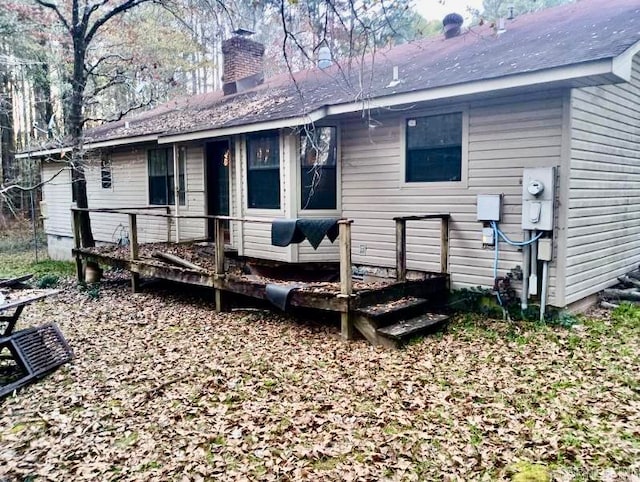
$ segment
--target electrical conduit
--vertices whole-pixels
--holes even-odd
[[[494,234],[495,249],[494,250],[494,265],[493,269],[494,275],[494,281],[497,279],[499,254],[499,239],[501,238],[508,244],[517,247],[525,247],[525,260],[529,265],[529,257],[531,264],[538,261],[534,261],[537,256],[533,256],[533,250],[527,249],[539,240],[545,232],[540,232],[534,235],[534,237],[529,239],[529,231],[526,232],[526,237],[524,241],[514,241],[508,238],[498,227],[496,222],[492,220],[491,224]],[[526,299],[528,296],[528,285],[527,288],[527,292],[524,292],[525,287],[523,282],[523,300],[522,304],[523,310],[527,308]],[[502,301],[500,297],[499,290],[497,290],[497,297],[500,304],[502,307]],[[546,295],[546,289],[544,286],[545,293]],[[524,272],[523,274],[523,279],[524,281]]]

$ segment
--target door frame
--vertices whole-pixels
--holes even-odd
[[[234,145],[233,141],[231,137],[221,137],[205,141],[203,145],[204,168],[205,176],[204,182],[205,192],[205,211],[207,215],[215,215],[211,213],[210,186],[210,176],[213,174],[210,169],[208,151],[209,145],[219,143],[226,143],[230,156],[228,170],[227,182],[229,199],[229,215],[231,215],[232,201],[232,178],[231,169],[232,160],[234,156],[232,152]],[[206,228],[206,235],[207,239],[213,239],[214,235],[213,228],[211,220],[207,219]],[[226,231],[229,237],[228,243],[225,235],[225,244],[229,244],[231,240],[231,232],[230,227],[228,224],[225,231]]]

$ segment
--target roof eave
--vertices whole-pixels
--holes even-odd
[[[103,141],[91,142],[84,143],[83,147],[85,150],[89,150],[126,145],[137,144],[148,142],[156,142],[158,138],[158,134],[147,134],[149,135],[144,135],[129,137],[124,137],[108,139]],[[72,150],[73,149],[69,146],[58,148],[22,152],[15,155],[17,159],[48,156],[53,155],[62,155]]]
[[[640,52],[640,41],[634,44],[612,60],[612,72],[617,76],[621,78],[626,82],[630,82],[632,77],[633,61],[634,56]]]
[[[316,122],[327,116],[326,108],[323,107],[302,116],[245,124],[234,126],[182,133],[178,133],[162,135],[158,137],[158,143],[163,144],[199,140],[211,138],[222,137],[260,131],[301,126]]]
[[[446,86],[373,98],[345,104],[335,105],[328,107],[328,115],[336,115],[357,112],[363,109],[382,108],[450,98],[454,98],[526,87],[558,86],[563,85],[569,86],[573,83],[583,85],[585,80],[605,77],[610,83],[626,81],[625,77],[619,72],[614,71],[614,59],[607,58],[594,61],[537,71],[516,74]],[[600,81],[593,84],[603,83]]]

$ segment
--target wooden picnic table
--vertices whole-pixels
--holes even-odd
[[[58,294],[61,290],[43,289],[29,289],[26,296],[19,296],[21,290],[12,290],[7,293],[3,293],[6,298],[0,301],[0,313],[12,309],[16,310],[10,315],[0,315],[0,324],[5,323],[4,330],[0,333],[0,337],[6,337],[11,335],[16,325],[18,320],[26,306],[37,301],[53,295]]]

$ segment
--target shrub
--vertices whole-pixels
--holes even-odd
[[[59,281],[59,277],[53,274],[46,274],[37,279],[35,284],[39,288],[52,288],[58,285]]]

